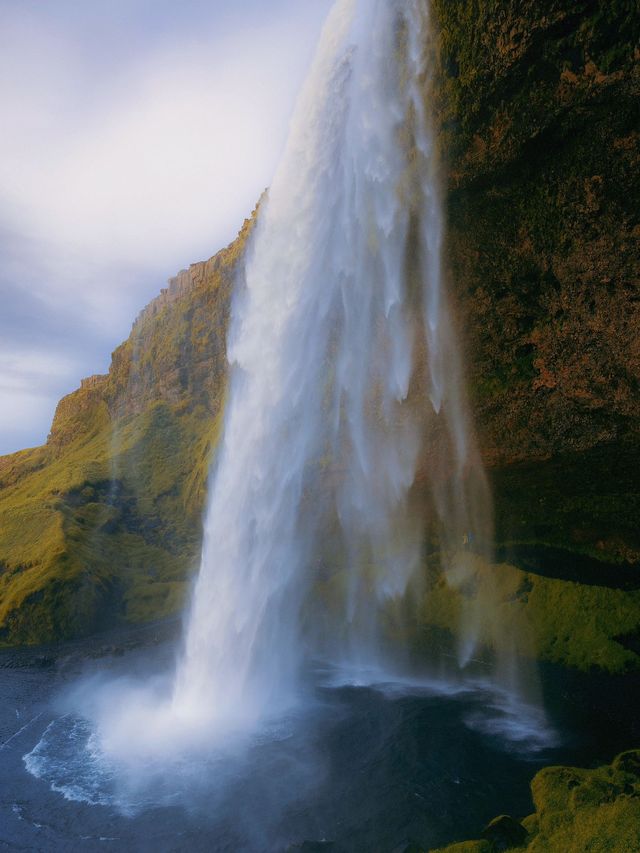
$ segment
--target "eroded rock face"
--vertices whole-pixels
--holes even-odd
[[[468,372],[484,459],[495,472],[499,540],[538,540],[608,558],[638,562],[640,541],[626,518],[640,510],[636,487],[616,488],[613,472],[639,456],[640,444],[640,103],[639,26],[632,2],[484,2],[434,0],[440,31],[438,58],[442,82],[438,106],[442,129],[441,143],[448,180],[449,233],[448,255],[466,347]],[[572,502],[582,502],[588,523],[566,519],[570,502],[557,493],[545,500],[550,480],[568,471]],[[504,483],[519,482],[520,492],[534,491],[537,498],[511,512],[503,488]],[[582,453],[598,458],[594,472],[580,472]],[[518,473],[509,473],[516,463],[524,465]],[[530,517],[524,531],[523,512]]]
[[[640,410],[640,339],[637,332],[640,315],[640,140],[638,108],[640,74],[630,2],[597,9],[595,3],[483,3],[479,20],[471,21],[473,3],[436,3],[442,30],[442,62],[445,79],[440,113],[445,124],[443,143],[449,174],[449,257],[463,312],[462,328],[466,330],[469,370],[486,458],[497,464],[590,448],[597,444],[637,436]]]

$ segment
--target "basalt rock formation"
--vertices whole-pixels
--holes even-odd
[[[622,671],[640,666],[640,413],[640,101],[639,24],[633,1],[431,0],[439,31],[435,46],[436,103],[448,214],[447,264],[464,347],[473,409],[496,504],[497,570],[477,565],[476,593],[488,571],[496,571],[504,621],[527,619],[538,656],[578,667]],[[226,382],[225,339],[232,287],[251,226],[250,219],[232,246],[179,274],[139,316],[128,340],[114,352],[109,374],[84,380],[80,389],[60,402],[46,446],[0,458],[0,642],[26,644],[81,635],[109,623],[159,618],[181,608],[198,553],[207,471],[221,422]],[[455,630],[460,603],[434,567],[422,616],[425,628]]]

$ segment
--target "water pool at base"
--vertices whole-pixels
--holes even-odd
[[[508,702],[508,698],[478,680],[466,683],[442,678],[355,685],[351,674],[317,667],[308,673],[306,696],[297,708],[246,736],[225,739],[182,752],[167,750],[144,761],[114,764],[101,752],[99,737],[92,724],[59,703],[74,683],[91,684],[92,671],[139,674],[166,666],[167,652],[155,649],[74,667],[0,669],[0,690],[3,697],[0,733],[0,841],[11,849],[65,850],[244,851],[260,853],[292,850],[375,851],[392,853],[414,841],[427,849],[458,839],[477,836],[485,823],[501,811],[523,816],[531,811],[529,780],[544,764],[589,759],[596,749],[592,732],[569,737],[559,718],[549,721],[533,709]]]

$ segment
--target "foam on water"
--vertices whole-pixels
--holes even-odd
[[[400,720],[390,709],[410,700],[413,708],[430,708],[429,714],[441,716],[432,738],[453,737],[452,749],[465,727],[477,733],[477,744],[528,760],[557,745],[557,736],[539,710],[496,688],[490,681],[463,677],[411,677],[389,681],[381,671],[371,671],[365,684],[362,671],[355,672],[325,665],[314,669],[305,707],[236,736],[214,739],[183,740],[153,754],[145,749],[125,753],[106,741],[103,727],[71,711],[56,718],[47,727],[34,748],[23,757],[27,771],[69,801],[107,808],[129,819],[153,810],[177,808],[186,812],[206,814],[222,825],[246,806],[247,797],[255,799],[249,822],[254,821],[258,836],[274,817],[302,808],[312,811],[316,796],[332,769],[327,763],[326,747],[331,731],[342,726],[349,730],[349,717],[359,720],[355,732],[364,726],[362,747],[353,742],[349,747],[357,754],[370,736],[372,719],[379,719],[384,749],[389,757],[395,748],[384,719]],[[459,727],[452,733],[448,718],[459,719]],[[436,762],[433,774],[445,772]],[[379,742],[369,746],[375,757]],[[96,684],[87,683],[87,689],[94,691]],[[415,759],[429,761],[429,754]]]
[[[109,783],[113,781],[115,770],[108,768],[101,751],[96,744],[97,734],[87,720],[66,715],[51,722],[32,751],[24,756],[25,767],[34,777],[48,781],[52,790],[61,793],[66,799],[96,805],[110,805],[114,801],[109,792]]]
[[[54,719],[47,727],[35,747],[23,757],[26,769],[34,777],[48,783],[51,790],[61,794],[66,800],[114,809],[124,816],[132,817],[148,809],[178,807],[185,809],[202,808],[214,809],[240,777],[251,775],[251,755],[266,747],[270,748],[286,742],[291,736],[293,722],[287,718],[265,724],[244,737],[231,737],[208,744],[184,740],[166,750],[157,750],[153,756],[148,749],[124,751],[106,740],[102,728],[86,718],[69,713]],[[300,773],[291,772],[290,781],[300,783]]]
[[[371,688],[392,699],[410,696],[453,699],[474,707],[463,716],[464,723],[470,728],[488,736],[495,736],[505,748],[532,755],[560,746],[560,737],[549,721],[544,709],[537,704],[525,700],[517,693],[506,689],[490,678],[450,671],[445,675],[410,675],[390,677],[388,671],[373,667],[367,670],[341,666],[337,667],[320,667],[321,683],[332,689],[344,687]]]

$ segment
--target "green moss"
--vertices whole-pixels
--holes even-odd
[[[534,778],[531,786],[536,812],[522,823],[529,833],[525,846],[511,849],[525,850],[529,853],[622,853],[640,849],[640,751],[630,751],[617,757],[611,765],[590,770],[566,767],[549,767],[539,772]],[[460,853],[461,845],[453,845],[444,849],[439,853]],[[486,846],[486,850],[491,853],[493,846]],[[487,842],[469,842],[477,845]]]
[[[440,30],[438,46],[443,85],[441,96],[451,128],[447,138],[454,146],[455,152],[469,152],[473,135],[496,114],[515,126],[512,132],[524,138],[552,122],[558,113],[553,97],[558,78],[563,70],[580,71],[589,60],[607,73],[631,68],[639,36],[638,20],[632,0],[620,0],[604,5],[584,0],[566,5],[548,0],[516,3],[499,0],[435,0],[432,4]]]
[[[187,596],[189,585],[186,581],[176,581],[170,582],[158,580],[156,576],[139,576],[125,595],[125,604],[128,621],[139,623],[167,617],[179,612],[184,606]]]
[[[425,593],[419,619],[420,631],[432,626],[449,631],[456,636],[467,630],[470,624],[477,625],[478,643],[499,652],[502,644],[524,656],[534,657],[584,670],[597,669],[610,672],[623,672],[640,667],[640,657],[620,644],[615,638],[640,631],[640,591],[628,592],[533,575],[506,564],[492,566],[469,555],[460,555],[466,562],[466,581],[462,587],[451,584],[435,562],[431,563],[429,587]]]

